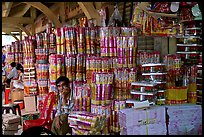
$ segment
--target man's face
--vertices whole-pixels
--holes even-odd
[[[65,91],[70,92],[70,88],[68,83],[67,85],[64,81],[59,82],[57,85],[57,89],[58,87],[59,92],[61,92]]]

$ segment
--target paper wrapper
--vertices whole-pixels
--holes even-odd
[[[202,124],[202,109],[200,105],[186,104],[181,104],[183,105],[167,106],[166,105],[167,109],[167,113],[169,117],[168,121],[168,134],[171,135],[198,135],[200,131],[199,130],[199,129]]]
[[[120,133],[122,135],[162,135],[166,135],[167,130],[166,127],[165,121],[166,121],[165,111],[165,107],[161,106],[163,107],[152,107],[149,109],[143,110],[145,109],[138,109],[138,110],[131,108],[127,108],[119,111],[119,115]]]

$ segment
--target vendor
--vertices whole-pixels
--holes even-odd
[[[16,63],[14,62],[13,61],[10,65],[12,69],[6,77],[4,81],[7,86],[10,85],[11,80],[14,79],[18,78],[18,73],[16,67]]]
[[[69,127],[68,120],[68,116],[73,109],[74,105],[73,93],[71,92],[69,79],[68,78],[64,76],[60,76],[56,81],[56,85],[58,90],[58,103],[57,112],[53,121],[51,130],[54,134],[58,135],[62,135],[71,134],[71,128]]]
[[[17,91],[21,91],[24,90],[23,78],[24,74],[23,75],[24,70],[22,65],[21,64],[17,64],[16,67],[18,73],[18,77],[15,81],[14,79],[13,86],[16,90],[17,88]]]

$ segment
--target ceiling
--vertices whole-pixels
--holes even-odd
[[[34,19],[30,18],[32,17],[31,7],[33,8],[33,7],[27,4],[23,2],[2,2],[2,32],[9,34],[12,32],[20,32],[20,29],[19,24],[21,27],[25,27],[25,26],[34,22]],[[56,3],[58,2],[40,2],[49,8],[50,7]],[[34,9],[36,9],[35,16],[36,17],[37,17],[43,13],[39,10],[35,8]]]

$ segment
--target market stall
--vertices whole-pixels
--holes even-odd
[[[37,115],[43,111],[45,99],[49,92],[54,92],[57,100],[57,91],[56,80],[61,76],[66,76],[70,82],[70,87],[74,100],[74,111],[69,114],[68,119],[69,125],[72,129],[72,135],[197,135],[202,134],[202,69],[202,17],[200,7],[197,2],[129,2],[121,2],[113,4],[112,13],[107,12],[108,6],[101,6],[97,12],[96,18],[87,17],[89,12],[79,13],[82,17],[72,18],[59,27],[56,22],[49,20],[46,24],[43,32],[39,32],[30,36],[25,36],[23,40],[14,42],[7,46],[7,55],[6,62],[9,64],[14,61],[23,65],[24,69],[24,111],[31,116],[23,116],[22,121],[30,119],[38,119],[33,115]],[[51,122],[54,118],[57,111],[57,102],[56,99],[51,111]],[[125,14],[128,5],[130,10],[130,15]],[[125,21],[126,16],[131,16],[129,22]],[[84,2],[78,2],[79,6]],[[124,4],[123,9],[121,8],[122,3]],[[94,7],[90,6],[90,10]]]

